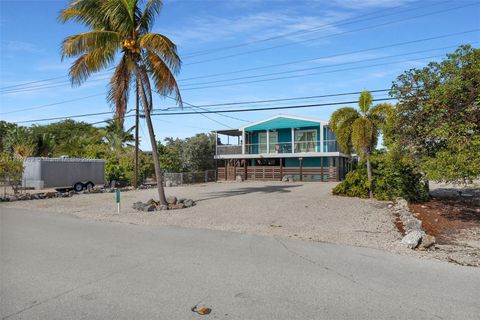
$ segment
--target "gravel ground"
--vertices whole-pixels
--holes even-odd
[[[196,200],[197,206],[187,209],[163,211],[151,213],[134,211],[130,206],[137,201],[146,201],[151,198],[157,198],[155,189],[132,191],[122,193],[122,207],[120,215],[116,215],[115,193],[77,195],[71,198],[60,198],[30,201],[23,201],[0,204],[12,208],[26,208],[72,214],[82,218],[125,223],[160,225],[172,225],[184,227],[211,229],[309,240],[376,248],[399,253],[412,253],[398,244],[401,236],[392,222],[393,216],[386,207],[387,203],[375,201],[333,196],[330,192],[336,183],[303,183],[257,182],[228,183],[224,182],[166,188],[166,194]]]
[[[387,206],[388,202],[335,196],[330,192],[337,183],[307,183],[251,182],[240,183],[230,182],[201,184],[187,186],[166,188],[166,195],[174,195],[180,198],[191,198],[198,202],[196,206],[187,209],[152,212],[139,212],[131,208],[132,204],[137,201],[146,201],[151,198],[157,199],[156,189],[151,189],[123,192],[121,214],[116,213],[115,193],[82,194],[69,198],[61,198],[3,203],[0,206],[72,214],[81,218],[105,221],[138,224],[163,225],[219,230],[342,244],[374,248],[396,253],[436,259],[468,265],[477,265],[480,254],[478,248],[463,244],[462,240],[478,239],[478,235],[463,237],[458,233],[455,245],[439,245],[435,251],[414,251],[406,248],[400,244],[402,236],[393,223],[395,218]],[[435,186],[434,191],[439,187]]]

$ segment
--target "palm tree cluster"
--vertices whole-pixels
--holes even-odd
[[[369,189],[369,194],[372,199],[373,193],[371,184],[372,178],[372,170],[370,161],[370,157],[378,142],[379,133],[389,113],[392,109],[391,105],[387,103],[379,104],[372,107],[373,97],[369,91],[364,91],[360,94],[359,101],[359,110],[349,107],[344,107],[337,110],[333,113],[330,119],[329,126],[336,135],[339,146],[345,153],[350,154],[353,152],[357,153],[361,160],[366,161],[368,180],[370,184]]]
[[[109,68],[117,61],[114,67],[114,72],[109,84],[109,90],[107,98],[115,110],[115,116],[118,121],[123,122],[131,89],[136,91],[137,102],[142,106],[150,138],[160,201],[162,204],[166,204],[155,136],[150,114],[153,107],[152,90],[163,96],[173,95],[179,105],[183,104],[175,76],[180,71],[181,61],[177,53],[176,45],[164,35],[151,32],[155,19],[159,14],[163,5],[162,0],[74,0],[59,14],[59,20],[64,23],[70,21],[80,23],[87,27],[89,31],[67,37],[62,44],[62,58],[76,57],[76,59],[71,66],[69,74],[72,85],[81,85],[93,73]]]

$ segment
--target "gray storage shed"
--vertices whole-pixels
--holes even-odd
[[[24,170],[22,182],[23,186],[37,189],[50,188],[72,188],[77,191],[97,185],[102,185],[106,182],[104,180],[105,164],[104,160],[96,159],[68,158],[69,157],[53,158],[32,158],[24,159]]]

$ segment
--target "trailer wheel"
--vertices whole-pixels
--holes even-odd
[[[93,189],[94,185],[94,183],[90,181],[88,182],[84,185],[86,190],[90,190]]]
[[[75,192],[79,192],[83,191],[84,187],[83,183],[79,182],[78,182],[74,184],[73,188]]]

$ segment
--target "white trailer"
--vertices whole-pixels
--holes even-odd
[[[97,185],[104,185],[105,181],[104,175],[105,171],[105,164],[104,160],[96,159],[68,158],[69,157],[53,158],[26,158],[24,161],[24,170],[22,182],[23,187],[39,189],[49,188],[62,189],[73,189],[76,191],[81,191],[85,189],[91,188]]]

